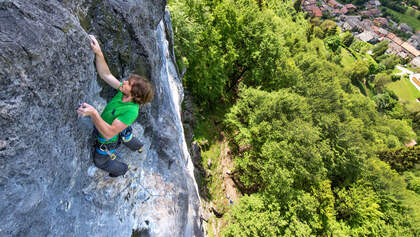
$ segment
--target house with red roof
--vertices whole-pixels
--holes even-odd
[[[312,13],[313,11],[313,15],[316,17],[322,17],[322,15],[323,15],[321,10],[317,7],[314,7]]]
[[[329,0],[328,3],[329,6],[334,8],[338,8],[342,6],[339,2],[338,4],[335,0]]]
[[[350,12],[352,12],[356,10],[358,8],[352,4],[347,4],[343,6]]]
[[[341,13],[339,9],[334,9],[332,12],[332,16],[339,16]]]
[[[388,33],[388,35],[386,37],[398,45],[402,45],[404,42],[398,37],[394,34],[392,33]]]

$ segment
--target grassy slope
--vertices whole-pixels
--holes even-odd
[[[401,69],[400,71],[397,67],[395,67],[392,72],[392,74],[396,74],[401,73]]]
[[[420,91],[408,80],[410,79],[402,79],[388,84],[387,83],[387,88],[388,88],[395,92],[396,94],[400,99],[402,103],[406,104],[407,108],[412,111],[420,111],[420,103],[415,100],[420,97]]]
[[[420,30],[420,20],[416,17],[420,14],[419,11],[416,11],[416,14],[413,16],[411,16],[407,13],[411,10],[406,10],[408,11],[404,14],[401,13],[393,10],[389,8],[383,7],[385,8],[400,18],[400,23],[406,23],[415,30],[415,31]],[[413,8],[408,8],[411,9]]]
[[[343,66],[344,67],[348,67],[352,66],[355,61],[353,57],[347,50],[343,48],[341,51],[342,57],[341,63]]]

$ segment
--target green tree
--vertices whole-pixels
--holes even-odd
[[[334,21],[330,20],[324,20],[320,26],[321,29],[323,30],[324,34],[325,37],[330,36],[336,35],[339,31],[339,29],[337,25]]]
[[[323,39],[324,37],[324,33],[320,27],[316,26],[314,28],[314,36],[318,38]]]
[[[384,216],[380,209],[380,201],[376,194],[372,189],[369,184],[363,183],[355,183],[349,188],[343,188],[337,191],[336,196],[337,194],[336,205],[339,219],[343,219],[348,222],[350,226],[354,227],[358,227],[363,225],[367,222],[380,222]]]
[[[347,47],[351,47],[349,46],[353,43],[354,39],[354,35],[351,32],[347,31],[342,35],[342,40],[343,44]]]
[[[343,70],[338,46],[333,52],[339,29],[325,20],[322,26],[311,26],[302,13],[295,11],[292,1],[210,0],[170,1],[170,6],[181,6],[173,11],[175,29],[176,49],[184,57],[182,61],[188,69],[184,78],[187,89],[192,90],[198,101],[209,101],[214,106],[218,106],[220,99],[234,103],[225,117],[224,129],[229,141],[235,166],[234,175],[246,195],[240,199],[224,217],[228,224],[222,233],[226,236],[415,236],[419,229],[419,219],[418,194],[412,191],[416,189],[416,181],[411,176],[406,178],[411,190],[405,189],[406,181],[384,162],[375,158],[380,151],[401,147],[416,136],[410,126],[419,127],[415,116],[407,116],[399,103],[394,103],[393,108],[381,107],[384,112],[380,113],[374,100],[361,94],[357,86],[370,75],[379,86],[377,90],[389,95],[389,101],[395,102],[398,98],[381,87],[390,78],[383,71],[385,66],[391,66],[395,61],[383,63],[388,57],[378,56],[376,60],[364,54],[373,47],[365,42],[353,41],[349,50],[359,59],[350,67]]]
[[[364,54],[373,47],[368,43],[363,41],[356,40],[358,41],[354,41],[352,45],[349,47],[357,52]]]
[[[378,153],[379,158],[384,161],[391,165],[391,167],[399,172],[405,171],[409,169],[413,168],[416,163],[420,163],[420,146],[413,146],[411,147],[400,147],[391,149],[387,149],[383,150]]]
[[[384,66],[385,64],[386,69],[392,69],[400,62],[400,58],[399,60],[398,56],[394,55],[389,55],[389,56],[382,60],[381,62]]]
[[[293,6],[296,12],[297,12],[301,11],[301,7],[302,3],[303,0],[295,0]]]
[[[353,3],[358,6],[361,6],[370,0],[353,0]]]
[[[214,28],[205,26],[210,22],[214,20],[214,17],[210,10],[210,8],[204,1],[190,0],[186,3],[179,1],[172,1],[169,7],[173,16],[173,23],[175,35],[175,51],[179,54],[178,58],[185,58],[180,64],[187,67],[187,73],[185,74],[184,81],[187,88],[199,99],[213,103],[221,98],[228,77],[224,72],[223,64],[224,58],[224,53],[221,49],[220,44],[220,34]]]
[[[324,40],[327,47],[328,48],[332,50],[333,52],[337,52],[341,44],[341,38],[337,35],[333,35],[328,37]]]
[[[420,220],[418,203],[420,200],[420,195],[415,196],[406,189],[406,185],[404,179],[395,170],[391,170],[389,165],[382,161],[376,158],[371,158],[366,161],[365,165],[365,169],[360,178],[369,183],[373,190],[376,190],[376,194],[380,201],[380,210],[384,215],[387,226],[382,226],[381,234],[389,236],[417,236],[419,227]]]
[[[375,46],[372,51],[374,58],[376,58],[384,54],[387,49],[388,49],[388,44],[390,43],[386,40],[384,40],[382,41]]]
[[[392,80],[390,75],[386,73],[378,73],[380,74],[376,74],[375,77],[374,82],[375,86],[374,86],[377,93],[383,93],[385,89],[385,85],[391,82]]]
[[[408,118],[412,120],[412,126],[414,131],[416,132],[417,136],[416,140],[419,141],[420,141],[420,111],[416,111],[418,112],[413,112],[409,113]]]
[[[373,97],[374,101],[376,102],[377,106],[379,112],[391,111],[394,107],[398,101],[396,101],[387,93],[382,93],[384,94],[379,94]]]
[[[418,194],[420,194],[420,176],[414,172],[408,171],[409,172],[404,172],[403,176],[407,183],[407,189],[408,189],[412,190]]]
[[[365,79],[369,72],[369,69],[368,64],[366,61],[358,59],[354,64],[350,72],[350,77],[352,80],[357,81],[364,82]]]
[[[304,188],[314,181],[314,177],[318,172],[320,176],[324,171],[322,166],[320,153],[325,152],[323,146],[318,147],[316,144],[322,144],[317,130],[312,128],[310,118],[309,107],[300,96],[283,91],[270,93],[250,88],[242,91],[239,103],[233,107],[227,117],[227,126],[233,131],[240,131],[232,139],[238,150],[241,150],[242,155],[235,160],[236,167],[241,175],[241,180],[251,191],[255,188],[261,189],[270,185],[272,180],[270,176],[280,168],[287,169],[295,166],[299,167],[294,174],[295,186],[300,188]],[[289,159],[296,156],[302,158],[294,161]],[[286,143],[292,140],[294,145]],[[272,134],[268,137],[263,134]],[[274,183],[271,185],[278,185]]]
[[[224,232],[223,236],[231,237],[242,236],[274,236],[279,235],[279,227],[285,224],[281,223],[284,222],[278,213],[267,207],[264,202],[262,198],[258,195],[253,195],[249,196],[245,195],[240,201],[233,209],[229,214],[232,222]]]
[[[190,0],[185,4],[178,0],[174,0],[172,9],[174,17],[175,38],[182,42],[177,43],[178,52],[187,58],[188,70],[184,79],[187,88],[199,99],[213,105],[220,101],[229,99],[240,82],[250,85],[258,85],[262,84],[269,89],[279,84],[285,86],[295,79],[287,77],[293,76],[293,63],[289,59],[291,54],[302,49],[309,24],[305,21],[301,13],[295,14],[293,20],[290,16],[293,12],[290,3],[271,1],[267,1],[260,7],[255,0],[229,0],[217,2],[202,0]],[[183,27],[187,28],[179,31],[177,29]],[[297,23],[299,27],[292,27]]]

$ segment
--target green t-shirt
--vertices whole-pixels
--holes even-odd
[[[102,119],[106,122],[111,125],[115,119],[117,119],[125,124],[129,126],[137,119],[139,111],[139,105],[133,102],[122,102],[123,94],[120,90],[113,98],[106,106],[103,111],[101,115]],[[116,141],[118,137],[118,134],[114,137],[105,143]],[[101,133],[99,133],[100,138],[104,138]]]

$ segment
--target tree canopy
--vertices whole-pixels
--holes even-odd
[[[374,236],[414,236],[418,234],[420,218],[416,213],[416,203],[420,197],[412,190],[417,188],[415,175],[408,175],[412,189],[406,189],[406,182],[393,168],[412,153],[394,152],[416,137],[409,120],[397,118],[393,113],[397,100],[390,94],[371,98],[362,94],[359,88],[372,75],[377,85],[376,89],[379,94],[385,91],[383,84],[391,79],[385,73],[374,75],[386,68],[369,56],[361,57],[371,48],[369,44],[352,39],[348,34],[341,35],[335,22],[326,20],[318,26],[313,26],[291,1],[218,0],[173,0],[170,5],[174,23],[177,54],[187,58],[183,61],[187,69],[184,80],[187,89],[192,91],[197,101],[210,107],[223,103],[232,103],[224,122],[235,163],[235,173],[245,194],[229,213],[229,224],[223,232],[225,236]],[[355,55],[354,63],[347,69],[343,68],[341,50],[343,46]],[[374,48],[375,57],[380,58],[386,46],[380,45]]]

